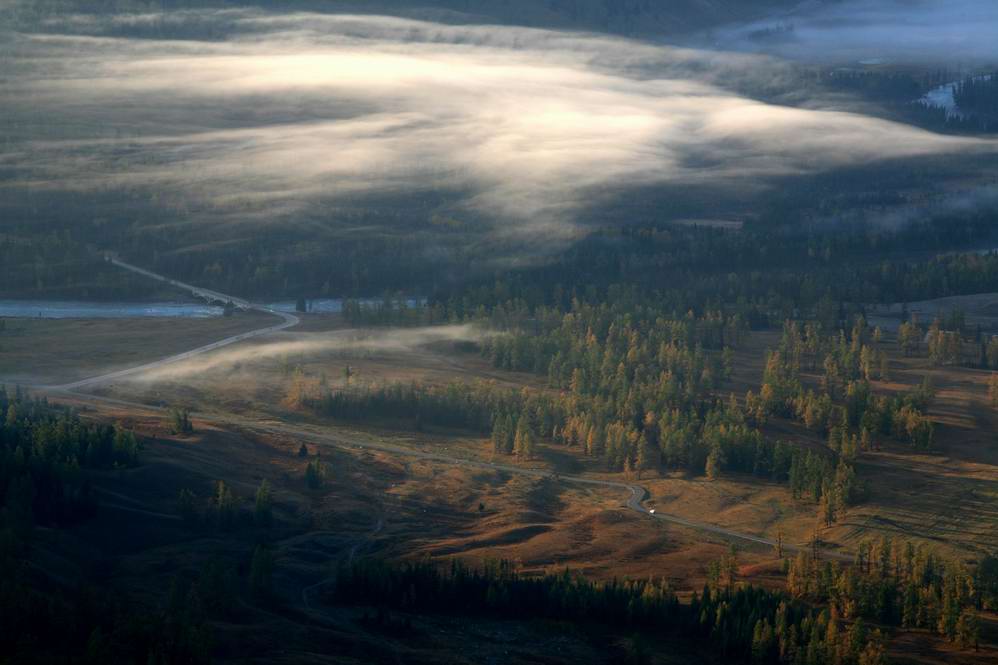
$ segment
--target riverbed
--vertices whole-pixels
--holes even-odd
[[[119,318],[207,318],[223,316],[223,307],[198,303],[168,302],[139,303],[117,302],[61,301],[35,300],[0,300],[0,318],[96,319]],[[317,314],[333,314],[342,312],[344,299],[331,298],[307,300],[307,312]],[[264,304],[265,307],[276,311],[294,313],[296,309],[296,301],[278,301]],[[371,298],[357,299],[364,306],[376,306],[382,303],[383,299]],[[426,299],[408,299],[407,307],[419,307]]]

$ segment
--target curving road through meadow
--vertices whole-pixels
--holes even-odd
[[[708,523],[692,520],[676,515],[652,511],[643,505],[649,494],[643,486],[625,482],[554,473],[547,470],[456,457],[440,453],[423,451],[382,442],[356,439],[279,423],[270,423],[253,420],[231,413],[197,413],[199,419],[221,425],[230,425],[250,430],[296,438],[306,438],[312,441],[341,448],[366,449],[446,464],[558,481],[573,484],[618,489],[628,492],[626,507],[645,516],[736,541],[775,548],[779,544],[774,540]],[[114,265],[187,291],[198,297],[232,303],[240,307],[276,315],[283,319],[281,323],[236,335],[159,360],[62,385],[33,387],[44,392],[68,395],[78,399],[164,413],[164,408],[83,393],[77,391],[192,358],[236,343],[288,329],[301,322],[297,316],[165,277],[122,261],[113,256],[108,258]],[[821,556],[842,561],[852,561],[852,556],[840,552],[820,551]],[[811,547],[783,544],[783,550],[794,552]]]
[[[132,375],[156,369],[237,343],[281,331],[299,324],[301,320],[295,315],[270,308],[164,277],[112,257],[108,260],[115,265],[142,275],[165,283],[210,301],[232,302],[236,306],[266,313],[280,317],[283,321],[277,324],[231,336],[184,352],[155,361],[105,374],[65,384],[41,387],[48,390],[68,392],[90,387]]]

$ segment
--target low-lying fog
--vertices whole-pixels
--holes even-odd
[[[126,380],[147,383],[185,379],[215,373],[240,370],[244,365],[274,359],[315,357],[322,354],[391,353],[411,352],[422,346],[438,342],[476,342],[482,340],[484,333],[475,325],[465,324],[391,330],[347,330],[325,333],[305,333],[285,332],[277,340],[234,347],[129,375]]]
[[[760,184],[773,177],[809,173],[890,158],[995,150],[991,141],[934,134],[905,125],[828,108],[817,99],[791,106],[760,102],[736,91],[756,86],[777,87],[794,75],[790,66],[765,57],[675,48],[594,35],[507,27],[455,26],[380,16],[268,14],[243,9],[97,17],[64,15],[5,36],[0,107],[9,120],[0,132],[0,186],[11,199],[27,191],[118,191],[156,207],[186,201],[241,222],[290,218],[346,196],[450,192],[454,214],[493,220],[500,229],[550,238],[571,232],[573,216],[611,191],[657,184]],[[993,45],[978,24],[967,41]],[[920,22],[896,29],[919,31]],[[834,22],[822,29],[834,36]]]

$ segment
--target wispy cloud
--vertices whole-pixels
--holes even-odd
[[[101,190],[145,188],[163,199],[186,199],[221,213],[282,219],[346,197],[447,192],[450,208],[514,232],[570,233],[572,217],[610,192],[661,183],[755,184],[768,177],[807,173],[880,159],[994,149],[993,143],[940,135],[856,114],[767,104],[733,92],[730,82],[750,77],[761,81],[789,76],[787,67],[762,58],[678,49],[592,35],[504,27],[452,26],[389,17],[303,14],[276,15],[234,10],[110,17],[61,17],[40,32],[17,37],[9,82],[0,93],[0,103],[25,131],[0,150],[0,171],[35,187]],[[213,25],[217,39],[181,39],[185,34],[201,35]]]
[[[301,358],[313,358],[329,354],[388,353],[406,353],[435,342],[480,341],[483,337],[483,331],[472,325],[466,324],[392,330],[350,330],[328,333],[284,333],[279,341],[241,345],[129,376],[125,380],[143,383],[178,380],[198,376],[237,371],[256,363],[287,359],[294,362]]]

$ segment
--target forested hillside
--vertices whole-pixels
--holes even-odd
[[[177,9],[208,7],[255,7],[285,11],[289,10],[381,12],[408,16],[461,21],[474,20],[535,27],[550,27],[605,31],[629,35],[673,35],[725,23],[756,18],[770,11],[792,7],[797,0],[673,0],[666,2],[651,0],[502,0],[495,2],[487,0],[376,0],[372,3],[353,0],[40,0],[28,2],[14,0],[12,13],[26,15],[73,10],[86,11],[115,11]]]

